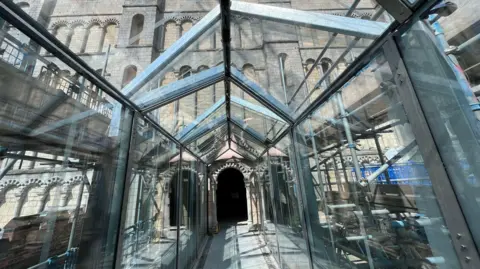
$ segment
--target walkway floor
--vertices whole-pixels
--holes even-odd
[[[279,269],[278,265],[273,258],[267,251],[266,245],[260,237],[258,232],[248,232],[249,226],[235,223],[230,224],[224,224],[220,225],[220,232],[214,236],[205,252],[202,263],[203,267],[200,264],[199,268],[208,269],[246,269],[250,268],[261,269]]]

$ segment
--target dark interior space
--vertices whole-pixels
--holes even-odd
[[[217,196],[217,217],[219,222],[223,222],[244,221],[248,219],[247,201],[245,185],[243,179],[243,174],[239,171],[230,167],[221,172],[218,177],[218,184],[216,192]]]

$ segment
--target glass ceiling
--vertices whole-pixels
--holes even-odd
[[[208,163],[227,156],[255,160],[265,154],[267,148],[286,130],[314,99],[319,97],[341,73],[370,43],[384,32],[389,25],[389,16],[380,8],[373,14],[361,13],[364,1],[356,1],[342,14],[329,14],[237,1],[233,1],[230,10],[230,27],[222,27],[221,12],[219,7],[214,8],[161,54],[155,61],[123,88],[122,92],[187,147]],[[265,42],[274,41],[278,43],[271,47],[266,60],[262,63]],[[231,39],[228,50],[224,51],[226,43],[220,38],[229,28]],[[303,69],[295,68],[291,62],[300,57],[306,64]],[[206,42],[214,42],[213,48],[200,51]],[[230,66],[225,64],[225,55],[229,55]],[[275,75],[267,70],[279,70]],[[298,51],[298,45],[304,49]]]

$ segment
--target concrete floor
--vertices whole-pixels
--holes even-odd
[[[262,269],[279,269],[278,265],[267,249],[265,243],[260,236],[258,232],[248,232],[249,226],[236,223],[220,224],[220,232],[214,236],[206,250],[199,268],[208,269],[245,269],[249,268]]]

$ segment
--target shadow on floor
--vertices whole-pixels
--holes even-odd
[[[202,261],[203,265],[198,268],[209,269],[245,269],[249,268],[262,269],[276,269],[277,267],[268,263],[265,256],[270,255],[265,253],[264,245],[262,245],[256,233],[247,231],[249,230],[248,225],[243,225],[242,223],[231,222],[221,223],[219,233],[212,238],[207,250],[205,252],[207,257]]]

